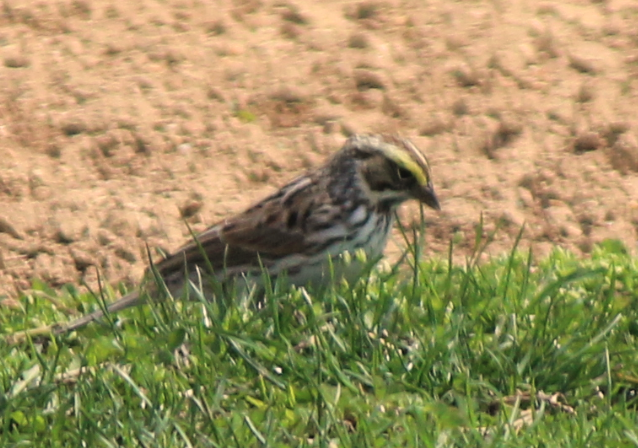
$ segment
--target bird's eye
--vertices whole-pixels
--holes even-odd
[[[405,180],[409,179],[413,177],[412,173],[408,170],[404,168],[398,168],[397,173],[399,180]]]

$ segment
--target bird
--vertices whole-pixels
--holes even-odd
[[[396,210],[404,201],[413,200],[440,211],[440,204],[434,189],[430,166],[426,157],[409,139],[397,135],[355,134],[321,166],[294,179],[272,194],[248,207],[245,211],[214,224],[162,260],[147,268],[144,279],[159,278],[173,297],[180,298],[192,284],[202,284],[201,280],[208,272],[213,282],[263,286],[265,272],[271,281],[283,276],[294,286],[323,285],[340,277],[353,282],[366,266],[360,261],[344,261],[344,254],[362,251],[366,260],[379,260],[382,255],[393,226]],[[146,294],[137,289],[105,307],[111,314],[142,303],[146,297],[160,294],[157,287],[151,286]],[[50,327],[55,334],[74,331],[104,316],[105,310],[99,310],[68,323]],[[214,299],[215,289],[203,285],[206,299]]]

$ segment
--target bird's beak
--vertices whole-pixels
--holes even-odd
[[[414,193],[414,197],[423,203],[436,210],[440,210],[441,209],[439,201],[434,191],[433,184],[429,183],[425,186],[418,186]]]

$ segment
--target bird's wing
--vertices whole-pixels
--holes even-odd
[[[307,249],[307,241],[305,229],[306,222],[311,219],[316,207],[317,195],[302,191],[295,195],[293,204],[284,205],[286,198],[285,189],[257,204],[239,215],[216,224],[200,234],[193,240],[154,266],[164,278],[178,271],[183,272],[185,264],[189,266],[200,266],[205,269],[210,265],[215,272],[238,269],[260,269],[261,263],[267,266],[268,261],[303,252]]]

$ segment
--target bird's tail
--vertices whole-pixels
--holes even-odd
[[[73,331],[83,327],[88,324],[103,317],[106,313],[101,309],[79,318],[69,323],[56,326],[52,329],[54,334],[61,334]],[[140,297],[138,292],[134,291],[124,296],[118,300],[108,305],[106,309],[109,314],[115,313],[120,311],[140,304]]]
[[[103,317],[105,314],[104,310],[99,310],[79,318],[69,323],[44,326],[14,333],[6,337],[6,342],[10,344],[20,343],[30,337],[35,337],[50,334],[58,335],[74,331],[90,323]],[[141,303],[139,292],[135,291],[124,296],[111,304],[107,305],[106,310],[109,314],[118,312],[127,308],[135,306]]]

